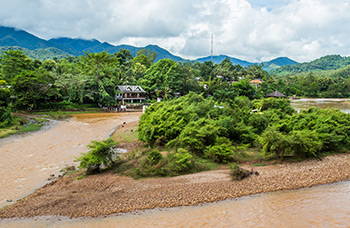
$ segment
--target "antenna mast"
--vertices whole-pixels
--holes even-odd
[[[213,33],[211,36],[211,62],[213,62]]]

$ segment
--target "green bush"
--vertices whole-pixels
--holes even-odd
[[[108,168],[112,167],[115,163],[115,162],[119,160],[118,153],[117,155],[113,149],[113,148],[117,143],[112,140],[114,139],[110,138],[109,139],[101,141],[92,141],[92,144],[88,145],[89,150],[90,149],[87,153],[84,153],[76,160],[81,162],[80,163],[79,167],[82,168],[87,168],[87,174],[99,173],[102,165],[106,168]]]
[[[9,126],[11,125],[13,120],[13,116],[11,115],[11,111],[10,107],[1,107],[0,105],[0,128],[4,128]]]
[[[233,160],[233,156],[235,153],[234,148],[231,144],[230,140],[226,138],[222,137],[219,137],[215,145],[211,146],[208,146],[206,151],[205,152],[206,157],[213,160],[213,161],[221,163],[225,163],[229,162]]]
[[[182,148],[179,148],[177,152],[172,154],[168,154],[169,162],[169,168],[171,172],[182,173],[184,173],[188,171],[194,167],[194,163],[192,159],[193,157],[188,151]]]
[[[300,157],[306,158],[307,157],[318,157],[319,154],[322,148],[323,144],[320,140],[317,133],[314,131],[307,130],[303,130],[301,131],[292,131],[290,134],[290,143],[291,151],[295,156]]]
[[[273,109],[278,109],[282,111],[283,113],[291,115],[292,114],[296,112],[290,104],[290,100],[285,98],[266,98],[264,99],[253,100],[254,105],[259,111],[263,111]]]
[[[153,166],[154,165],[158,164],[159,162],[162,158],[162,154],[157,150],[152,150],[148,155],[147,160],[149,165]]]
[[[216,121],[211,120],[203,118],[199,119],[200,120],[190,122],[182,131],[180,135],[175,139],[171,141],[166,145],[171,146],[189,149],[189,151],[193,152],[199,155],[203,155],[206,147],[214,144],[218,135],[220,128],[216,125]]]
[[[288,151],[290,149],[289,138],[281,133],[276,128],[270,127],[264,132],[260,138],[260,143],[262,144],[263,148],[262,150],[265,155],[269,157],[274,157],[274,156],[278,157],[282,160],[284,156]]]

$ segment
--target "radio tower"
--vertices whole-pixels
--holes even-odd
[[[213,33],[211,36],[211,61],[213,64]]]

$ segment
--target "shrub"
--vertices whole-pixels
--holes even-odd
[[[282,111],[282,112],[290,115],[296,112],[290,104],[291,103],[289,99],[283,98],[266,98],[264,99],[254,100],[253,102],[256,108],[259,110],[263,111],[271,109],[278,109]]]
[[[11,125],[13,120],[13,116],[11,114],[11,109],[8,107],[1,107],[0,105],[0,128],[2,128],[7,127]]]
[[[304,130],[300,131],[292,131],[290,134],[290,142],[291,150],[295,156],[306,158],[304,157],[317,157],[319,154],[321,150],[323,145],[321,141],[320,141],[317,133],[313,131],[307,130]]]
[[[182,131],[180,135],[175,139],[170,142],[166,145],[172,147],[172,146],[184,148],[188,148],[192,152],[194,152],[202,156],[207,146],[213,145],[215,143],[220,127],[217,126],[215,121],[203,118],[199,119],[200,120],[190,122]]]
[[[264,132],[260,138],[260,143],[261,143],[263,147],[263,154],[269,157],[277,156],[278,157],[282,160],[287,151],[290,149],[289,139],[288,137],[284,135],[275,128],[271,127],[272,128],[269,128]]]
[[[193,156],[186,150],[182,148],[180,148],[176,153],[169,155],[170,159],[169,160],[169,168],[171,171],[175,171],[177,173],[183,173],[188,171],[193,168],[193,164],[194,165],[192,160]]]
[[[110,138],[109,139],[101,141],[92,141],[92,144],[88,145],[89,150],[90,149],[87,153],[83,153],[77,160],[81,162],[80,163],[79,167],[82,168],[87,168],[87,174],[91,174],[100,172],[100,169],[102,165],[107,168],[109,168],[114,165],[117,160],[119,160],[118,154],[113,150],[113,148],[117,143],[112,140],[114,139]]]
[[[159,162],[162,158],[162,154],[157,150],[154,150],[149,153],[147,158],[148,164],[152,166],[158,164]]]
[[[226,138],[222,137],[218,138],[218,139],[216,144],[212,146],[208,146],[206,151],[205,152],[206,157],[210,158],[211,159],[216,162],[222,163],[226,163],[233,160],[233,156],[235,153],[234,148],[231,144],[230,140]]]
[[[232,175],[232,179],[235,180],[242,180],[244,178],[249,176],[249,172],[243,169],[236,163],[231,163],[230,167],[232,172],[231,175]]]

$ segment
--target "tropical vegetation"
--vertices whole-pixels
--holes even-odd
[[[86,52],[83,56],[43,60],[31,59],[19,50],[6,50],[0,57],[0,128],[8,128],[21,121],[12,114],[17,111],[60,110],[84,109],[85,107],[116,106],[117,85],[141,85],[147,93],[150,103],[157,98],[163,98],[162,102],[152,104],[141,118],[138,133],[139,140],[145,143],[147,148],[130,158],[135,163],[124,163],[109,150],[114,146],[113,141],[94,142],[90,147],[90,152],[80,157],[81,165],[97,173],[101,168],[118,167],[125,171],[128,167],[134,169],[134,176],[167,176],[209,169],[214,164],[240,162],[252,155],[249,150],[259,154],[259,158],[280,160],[290,157],[301,159],[316,157],[335,152],[344,152],[349,144],[349,116],[339,111],[312,109],[296,114],[288,99],[265,98],[268,93],[278,90],[288,96],[327,97],[349,98],[350,94],[350,72],[347,58],[336,56],[324,57],[331,58],[338,64],[330,64],[322,59],[313,63],[316,68],[324,64],[326,71],[316,71],[309,65],[295,65],[297,74],[276,75],[263,70],[263,65],[252,65],[245,67],[235,65],[227,58],[218,64],[210,62],[178,62],[168,59],[163,59],[156,62],[156,53],[146,50],[140,50],[135,57],[128,50],[122,49],[114,54]],[[258,78],[262,83],[253,87],[250,81]],[[233,164],[232,169],[238,171]]]

